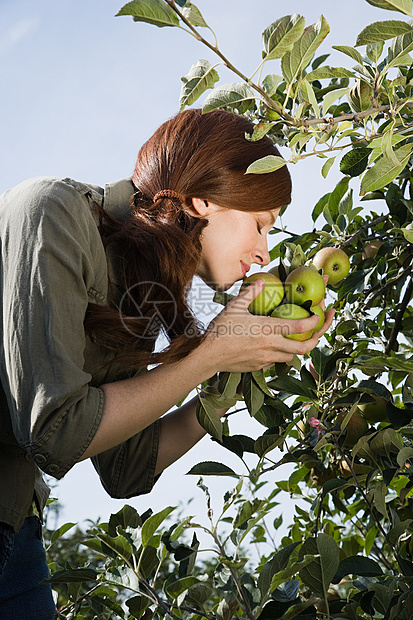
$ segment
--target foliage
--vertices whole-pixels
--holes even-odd
[[[413,323],[412,291],[413,193],[412,151],[413,147],[413,45],[412,0],[367,0],[374,6],[403,14],[401,19],[389,19],[365,26],[355,45],[334,47],[355,65],[351,69],[326,65],[327,55],[314,57],[330,28],[323,17],[308,27],[300,14],[278,18],[263,33],[263,55],[255,74],[246,78],[198,29],[208,27],[196,6],[184,0],[132,0],[118,13],[157,25],[183,28],[212,50],[242,81],[219,86],[217,68],[204,59],[194,64],[182,80],[181,107],[191,105],[208,89],[212,89],[202,104],[205,112],[220,106],[252,119],[256,129],[245,139],[256,140],[267,134],[274,142],[289,147],[293,164],[309,156],[323,158],[321,173],[325,179],[333,165],[338,165],[342,179],[313,208],[314,231],[286,236],[271,250],[282,278],[299,265],[309,265],[317,250],[330,245],[343,248],[351,259],[351,272],[337,289],[330,288],[331,303],[337,311],[334,327],[308,359],[295,359],[292,365],[276,364],[268,373],[223,373],[202,390],[197,418],[214,439],[241,459],[237,471],[219,462],[200,462],[188,473],[199,476],[207,500],[209,526],[199,525],[194,517],[176,519],[172,506],[156,514],[139,515],[127,505],[106,523],[93,526],[86,544],[96,555],[91,567],[70,566],[67,572],[54,574],[53,581],[87,582],[91,595],[80,599],[71,591],[72,600],[61,618],[106,617],[102,615],[81,615],[97,603],[108,608],[109,617],[150,619],[163,617],[224,620],[232,618],[265,619],[408,620],[413,617]],[[272,517],[280,492],[290,493],[308,505],[306,510],[297,505],[293,524],[278,546],[272,542],[282,520]],[[368,423],[366,432],[354,443],[349,440],[353,415],[364,402],[376,404],[386,402],[384,420]],[[209,506],[209,491],[202,478],[213,475],[234,477],[236,487],[224,499],[222,514],[215,518]],[[230,434],[231,416],[241,403],[264,428],[260,437]],[[265,173],[285,164],[279,157],[255,162],[248,173]],[[294,467],[288,479],[274,483],[268,474],[286,464]],[[246,551],[250,544],[270,544],[255,563]],[[208,560],[200,559],[200,533],[210,539]],[[263,75],[264,69],[278,61],[281,73]],[[228,406],[233,407],[222,422],[215,409]],[[352,185],[359,176],[361,201],[356,200]],[[379,240],[377,254],[369,254],[366,245]],[[383,213],[366,209],[373,199]],[[256,455],[253,468],[245,455]]]

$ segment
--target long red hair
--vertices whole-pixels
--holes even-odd
[[[109,307],[90,304],[85,321],[85,329],[95,340],[116,353],[114,357],[132,371],[149,364],[179,360],[200,344],[204,335],[203,330],[188,305],[188,294],[192,279],[196,273],[202,249],[202,231],[209,222],[191,215],[188,210],[192,198],[197,197],[227,208],[253,212],[276,209],[287,205],[291,199],[291,179],[286,166],[267,174],[245,174],[246,169],[254,161],[267,155],[281,155],[268,137],[252,142],[245,137],[253,131],[253,124],[243,117],[223,110],[216,110],[204,115],[200,109],[190,109],[178,114],[163,124],[140,149],[132,179],[136,191],[131,198],[131,216],[121,223],[102,210],[100,231],[104,244],[116,253],[121,276],[116,305]],[[154,342],[162,329],[170,342],[164,351],[153,352]],[[183,203],[175,197],[153,198],[159,191],[167,189],[173,190],[184,197]]]

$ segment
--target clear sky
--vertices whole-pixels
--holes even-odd
[[[157,28],[148,24],[134,23],[130,17],[113,17],[124,3],[114,0],[0,0],[0,192],[27,178],[40,175],[69,176],[81,181],[102,184],[131,174],[139,147],[163,121],[177,112],[181,78],[200,57],[215,62],[213,54],[185,32],[176,28]],[[314,23],[322,13],[331,26],[331,32],[317,53],[325,53],[335,44],[354,44],[358,33],[367,23],[387,19],[405,19],[401,14],[376,9],[363,0],[348,0],[344,3],[318,0],[291,0],[287,3],[276,0],[198,0],[196,4],[217,35],[220,46],[229,59],[246,74],[252,73],[261,60],[261,32],[274,20],[286,14],[299,13],[305,16],[307,24]],[[202,442],[164,473],[150,495],[129,500],[141,513],[150,506],[155,510],[196,498],[185,514],[196,514],[203,509],[203,495],[196,485],[197,478],[183,475],[199,460],[221,460],[241,473],[240,461],[206,437]],[[106,494],[88,462],[77,465],[54,490],[64,506],[62,520],[79,521],[101,517],[106,520],[111,512],[118,510],[126,501],[111,500]],[[284,224],[290,231],[303,232],[312,228],[311,210],[318,198],[332,188],[334,179],[340,178],[333,166],[327,181],[320,176],[320,160],[310,159],[291,168],[294,186],[293,201],[284,218]],[[243,411],[231,431],[260,434],[264,429],[253,424]],[[222,498],[223,489],[232,488],[235,482],[209,479],[208,483],[213,493]],[[335,51],[330,62],[351,68],[352,60]],[[222,68],[218,68],[222,83],[238,81]],[[290,513],[293,504],[284,493],[284,503],[278,510]],[[268,72],[279,73],[278,60]]]

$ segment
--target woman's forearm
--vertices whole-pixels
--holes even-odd
[[[91,443],[83,455],[81,461],[114,447],[127,440],[154,422],[190,393],[193,389],[215,373],[215,368],[209,365],[200,348],[196,348],[190,355],[178,362],[159,366],[142,375],[119,381],[102,385],[105,396],[105,405],[100,425]],[[182,453],[189,449],[190,445]]]

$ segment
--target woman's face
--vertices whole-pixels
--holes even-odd
[[[229,289],[237,280],[243,279],[253,263],[263,266],[268,265],[270,261],[267,242],[267,234],[272,227],[280,210],[248,212],[224,208],[212,203],[204,203],[205,207],[204,214],[199,213],[202,209],[199,204],[198,213],[207,218],[209,223],[202,232],[201,240],[202,246],[201,259],[197,273],[212,289],[221,291]]]

